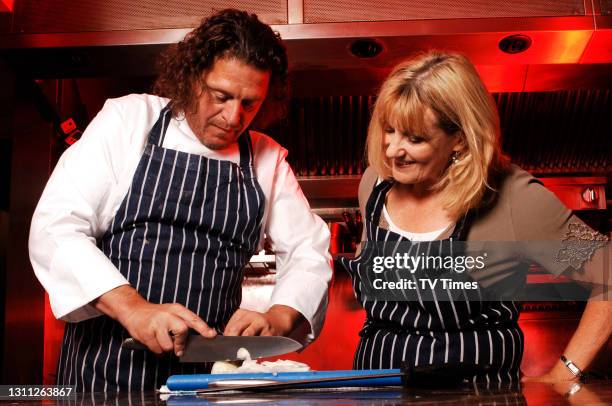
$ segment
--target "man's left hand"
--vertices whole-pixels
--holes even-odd
[[[289,334],[303,317],[299,312],[289,306],[279,305],[273,305],[267,312],[263,313],[242,309],[238,309],[231,317],[224,331],[224,335],[231,336],[276,336]]]

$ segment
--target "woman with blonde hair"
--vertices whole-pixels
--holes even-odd
[[[595,240],[597,248],[606,245],[606,237],[591,230],[565,207],[531,175],[508,162],[501,152],[499,119],[495,104],[472,64],[464,56],[452,53],[430,52],[396,66],[382,86],[374,108],[367,139],[367,156],[369,164],[360,184],[359,197],[365,223],[363,241],[393,243],[415,256],[424,255],[457,241],[546,241]],[[423,286],[416,284],[411,287],[417,294],[406,300],[390,300],[374,296],[367,270],[371,268],[371,256],[363,253],[352,260],[340,259],[353,278],[354,290],[367,315],[354,360],[355,369],[398,368],[404,362],[411,366],[454,364],[484,366],[479,372],[468,373],[468,378],[492,381],[518,381],[525,338],[518,324],[519,305],[501,296],[494,300],[477,300],[463,287],[458,293],[442,288],[427,295]],[[551,381],[579,379],[610,335],[612,323],[610,302],[589,300],[580,324],[560,360],[547,374],[532,379]],[[553,274],[578,273],[569,265],[571,258],[551,258],[528,244],[516,244],[523,250],[518,253],[489,256],[486,277],[515,285],[524,284],[529,261],[537,262]],[[582,279],[594,283],[603,264],[603,250],[590,247],[583,253],[590,261],[583,261]]]

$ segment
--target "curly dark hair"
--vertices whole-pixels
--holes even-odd
[[[188,33],[182,41],[169,47],[160,57],[158,63],[159,75],[153,87],[153,93],[170,99],[170,107],[175,118],[180,112],[192,112],[196,108],[193,85],[201,78],[202,73],[211,68],[218,57],[236,58],[255,68],[271,73],[268,95],[252,124],[253,128],[264,128],[286,115],[286,103],[288,91],[287,78],[288,65],[286,51],[279,34],[275,33],[269,26],[261,22],[256,15],[233,9],[225,9],[203,20],[199,27]]]

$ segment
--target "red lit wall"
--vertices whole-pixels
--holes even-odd
[[[63,335],[64,323],[56,319],[55,318],[52,313],[49,302],[48,296],[45,292],[44,334],[44,343],[43,380],[43,384],[55,384],[57,362],[60,354],[61,342]]]
[[[0,0],[0,12],[13,12],[14,8],[14,0]]]

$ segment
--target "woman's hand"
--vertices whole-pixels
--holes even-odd
[[[551,383],[574,382],[578,382],[578,378],[569,371],[566,366],[559,361],[551,370],[546,373],[542,375],[536,376],[523,376],[520,382],[534,382]]]
[[[255,336],[259,335],[264,336],[272,336],[287,335],[293,330],[297,323],[303,316],[297,311],[291,307],[280,305],[273,305],[267,312],[263,313],[242,309],[238,309],[231,317],[224,331],[224,335],[233,336]]]
[[[580,368],[585,371],[595,358],[598,352],[607,342],[610,336],[612,329],[612,301],[605,301],[589,300],[582,315],[579,325],[565,349],[564,353],[567,358],[571,360]],[[546,382],[550,383],[559,382],[574,382],[578,380],[563,363],[559,359],[555,365],[550,371],[543,375],[532,377],[523,377],[521,382]]]

